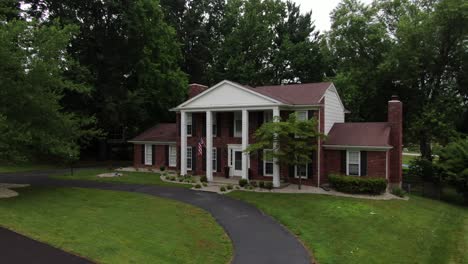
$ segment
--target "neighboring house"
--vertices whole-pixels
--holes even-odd
[[[162,165],[179,170],[182,175],[191,174],[206,175],[210,182],[214,176],[227,177],[238,177],[262,180],[272,180],[275,187],[280,186],[280,179],[287,178],[291,182],[296,182],[300,176],[305,184],[318,186],[327,182],[327,175],[334,173],[350,175],[386,178],[391,185],[401,185],[402,177],[402,103],[394,96],[388,103],[388,121],[379,123],[344,123],[346,111],[334,85],[329,82],[255,87],[255,88],[228,81],[223,81],[209,88],[198,84],[191,84],[189,88],[189,99],[173,109],[177,114],[177,124],[158,124],[130,141],[135,144],[134,167],[153,167],[158,168]],[[318,130],[327,136],[324,142],[311,142],[319,147],[311,154],[312,162],[306,166],[282,167],[272,160],[265,159],[263,153],[249,155],[242,151],[254,140],[253,133],[265,122],[272,122],[275,115],[286,119],[291,112],[296,112],[299,119],[309,119],[315,117],[318,121]]]

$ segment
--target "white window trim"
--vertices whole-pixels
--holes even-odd
[[[346,153],[346,175],[351,176],[361,176],[361,151],[359,150],[347,150]],[[350,175],[349,172],[349,164],[350,166],[349,159],[349,153],[351,152],[357,152],[358,154],[358,175]],[[354,162],[353,164],[355,165]]]
[[[307,121],[309,118],[308,114],[308,110],[297,110],[296,113],[297,118],[299,118],[299,113],[301,112],[305,113],[305,120],[299,120],[302,121]]]
[[[233,132],[233,137],[238,138],[242,137],[242,113],[240,112],[234,112],[234,116],[233,121],[234,122],[233,127],[234,131]],[[236,126],[236,120],[240,120],[241,121],[241,125],[239,134],[236,134],[237,127]],[[240,115],[240,119],[236,119],[236,115],[238,118]]]
[[[144,155],[145,155],[144,160],[144,164],[147,165],[154,165],[152,164],[153,158],[153,149],[151,144],[145,144],[144,147],[145,148]],[[148,159],[148,155],[150,155],[149,162]]]
[[[191,137],[193,132],[192,129],[193,131],[193,124],[192,119],[193,121],[192,117],[193,119],[192,113],[187,113],[186,116],[186,129],[187,133],[186,131],[188,137]],[[188,128],[189,124],[190,126],[190,131]]]
[[[177,165],[177,146],[175,145],[169,145],[169,152],[168,156],[169,160],[168,163],[169,167],[176,167]],[[171,156],[171,153],[173,153],[175,154]],[[171,157],[173,159],[171,160]],[[170,162],[172,161],[173,161],[174,162]]]
[[[308,175],[309,171],[308,173],[308,168],[309,168],[308,164],[309,163],[305,164],[306,170],[306,176],[302,176],[302,179],[307,179]],[[294,176],[295,178],[299,178],[299,176],[297,174],[298,169],[297,171],[297,166],[298,165],[294,166],[295,171]]]
[[[273,164],[274,167],[274,162],[272,161],[267,161],[266,158],[266,152],[269,151],[274,151],[271,149],[264,149],[263,152],[263,176],[267,176],[272,177],[273,175],[273,171],[271,174],[267,174],[266,171],[266,164],[269,163]]]
[[[214,147],[212,149],[212,170],[213,172],[217,172],[217,149],[218,148]]]
[[[192,170],[193,165],[193,161],[192,157],[193,153],[192,152],[193,150],[191,146],[188,146],[186,150],[187,155],[186,153],[187,163],[186,161],[187,166],[187,170],[190,171]],[[188,162],[189,158],[191,162],[190,163],[190,167],[188,167]],[[189,149],[190,151],[190,156],[189,153]]]

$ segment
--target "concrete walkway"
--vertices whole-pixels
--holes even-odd
[[[14,175],[0,174],[0,182],[25,183],[37,186],[79,187],[142,193],[181,201],[204,209],[209,212],[224,229],[231,239],[234,247],[234,257],[232,263],[253,264],[259,264],[266,263],[270,264],[281,263],[311,263],[311,257],[306,249],[292,234],[276,221],[253,206],[238,200],[218,194],[191,190],[185,188],[109,183],[85,181],[60,180],[48,178],[48,173],[21,173]],[[7,263],[19,263],[10,258]],[[0,240],[5,240],[1,235]],[[9,247],[0,247],[4,249]]]

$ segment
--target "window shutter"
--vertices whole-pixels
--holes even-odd
[[[156,151],[156,146],[154,145],[152,145],[152,164],[150,165],[155,165],[156,163],[156,154],[155,149]]]
[[[196,167],[196,161],[197,153],[197,149],[196,147],[192,147],[192,171],[195,175]]]
[[[313,177],[313,165],[316,160],[316,152],[314,151],[312,151],[311,156],[311,163],[310,161],[307,165],[307,174],[308,178],[312,179]]]
[[[258,112],[257,121],[257,128],[261,127],[264,122],[264,112],[262,111],[260,112]]]
[[[201,122],[202,128],[202,136],[205,137],[206,137],[206,114],[203,118],[202,116],[202,121],[204,122]]]
[[[314,116],[314,111],[312,110],[308,110],[308,118],[309,120],[313,118]]]
[[[196,126],[197,124],[197,117],[198,115],[194,113],[192,113],[192,136],[196,136],[198,135]]]
[[[216,150],[217,156],[216,161],[217,159],[217,171],[220,172],[222,171],[221,162],[221,154],[222,156],[221,152],[222,152],[221,148],[217,148]]]
[[[221,125],[222,123],[220,119],[220,114],[216,112],[214,114],[216,117],[216,125],[217,129],[216,133],[217,137],[221,137],[221,127],[222,127]]]
[[[361,176],[367,176],[367,151],[362,151],[360,152],[361,156],[361,165],[360,163],[361,171]]]
[[[169,145],[165,145],[165,165],[168,166],[169,166]]]
[[[295,177],[294,173],[295,175],[295,167],[293,165],[289,165],[288,172],[289,170],[289,177],[293,178]]]
[[[202,170],[205,171],[206,171],[206,149],[207,148],[203,147],[202,154]]]
[[[346,150],[342,150],[340,151],[341,157],[341,167],[340,171],[344,176],[346,173]]]
[[[141,150],[141,164],[143,164],[144,166],[145,162],[145,146],[146,145],[142,144],[140,145],[139,145],[141,149],[140,152]]]
[[[234,122],[234,112],[229,112],[228,115],[228,123],[229,133],[229,137],[233,137],[234,135],[234,130],[233,132],[234,128],[233,124]]]
[[[263,176],[264,175],[263,166],[264,168],[263,159],[263,150],[258,150],[257,154],[258,158],[258,174],[259,176]]]

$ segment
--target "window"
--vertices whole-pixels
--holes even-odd
[[[175,146],[169,146],[169,166],[172,167],[176,167],[177,165],[177,147]]]
[[[192,170],[192,147],[187,147],[187,152],[186,150],[187,156],[187,170]]]
[[[212,134],[214,137],[217,136],[217,113],[213,113],[212,118]]]
[[[269,150],[264,150],[263,163],[264,163],[263,166],[264,176],[273,176],[273,157],[270,155],[267,154],[272,152],[272,150],[268,149]]]
[[[271,122],[273,121],[273,112],[271,111],[264,111],[264,123]]]
[[[295,177],[297,178],[301,177],[302,178],[307,178],[308,172],[308,166],[306,165],[299,165],[295,166]]]
[[[240,112],[235,112],[234,115],[234,137],[241,137],[242,135],[242,113]]]
[[[215,173],[217,170],[217,150],[218,149],[214,148],[212,150],[212,168]]]
[[[300,121],[304,121],[308,120],[308,111],[304,110],[300,110],[302,111],[296,111],[297,119]]]
[[[152,145],[146,144],[145,145],[145,165],[152,165],[153,156],[152,149],[153,151]]]
[[[347,175],[349,175],[360,176],[360,151],[347,151]]]
[[[192,113],[187,113],[187,121],[186,119],[187,125],[187,136],[192,136]]]

